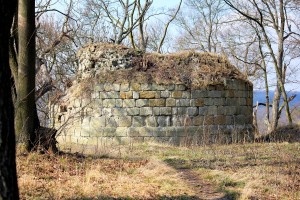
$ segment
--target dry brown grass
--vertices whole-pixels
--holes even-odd
[[[232,145],[195,147],[187,148],[152,143],[150,144],[136,144],[128,146],[121,146],[115,147],[120,153],[107,156],[110,158],[84,157],[75,154],[53,155],[41,155],[34,153],[27,155],[17,155],[17,161],[21,199],[123,199],[196,199],[207,190],[215,190],[221,192],[229,199],[300,199],[300,143],[294,143],[236,144]]]
[[[225,57],[210,53],[184,52],[169,54],[161,54],[149,53],[142,56],[134,57],[132,61],[134,67],[130,69],[111,71],[104,71],[96,78],[98,82],[124,83],[132,81],[140,83],[147,83],[168,84],[172,83],[179,84],[184,84],[191,88],[203,88],[213,84],[223,84],[225,79],[239,79],[246,80],[243,74],[228,61]]]
[[[21,199],[101,199],[119,198],[122,199],[126,198],[143,199],[153,199],[162,197],[181,196],[185,196],[192,195],[193,191],[190,190],[178,176],[177,172],[169,166],[161,161],[153,159],[132,159],[112,158],[104,159],[88,157],[83,157],[76,155],[67,154],[63,155],[41,155],[36,153],[32,153],[28,155],[18,155],[17,160],[17,164],[20,192]]]

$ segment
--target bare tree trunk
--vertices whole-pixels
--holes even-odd
[[[278,117],[279,111],[278,113],[279,109],[279,105],[280,101],[281,93],[279,86],[277,86],[275,91],[274,94],[272,106],[272,118],[271,125],[268,130],[268,132],[270,132],[276,129],[278,125],[278,123],[279,115]]]
[[[10,28],[12,23],[12,19],[16,9],[17,1],[15,0],[5,1],[7,0],[0,0],[0,16],[1,14],[0,23],[1,30],[0,33],[0,199],[19,199],[18,194],[18,189],[16,172],[15,153],[16,155],[15,144],[15,136],[13,116],[13,108],[11,92],[11,74],[9,66],[9,44]]]
[[[21,141],[25,143],[26,150],[31,151],[34,145],[35,139],[36,137],[35,130],[39,126],[37,118],[37,113],[35,101],[35,0],[19,0],[18,9],[18,39],[19,41],[18,46],[19,50],[18,59],[18,69],[17,92],[17,104],[15,124],[18,137]]]

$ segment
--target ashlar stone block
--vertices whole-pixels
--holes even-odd
[[[106,117],[104,116],[100,116],[102,117],[91,117],[90,122],[90,128],[93,130],[97,130],[101,127],[105,127],[106,123]]]
[[[123,107],[135,107],[135,100],[133,99],[124,99],[123,102]]]
[[[136,102],[136,107],[145,107],[149,106],[149,100],[147,99],[137,99]]]
[[[159,108],[160,112],[160,115],[172,115],[172,108],[170,107],[161,107]]]
[[[175,90],[179,91],[183,91],[186,90],[186,86],[183,84],[179,84],[175,85]]]
[[[133,97],[133,92],[132,91],[129,91],[125,92],[120,92],[120,98],[123,99],[132,99]]]
[[[191,92],[191,98],[196,99],[200,98],[204,98],[208,96],[207,91],[203,90],[194,90],[192,91]]]
[[[113,91],[114,89],[114,88],[113,84],[109,83],[105,83],[104,86],[104,90],[107,91]]]
[[[186,107],[190,106],[190,100],[188,99],[180,99],[176,100],[176,106],[182,107]]]
[[[138,108],[126,108],[127,114],[127,115],[132,116],[134,116],[139,115],[140,109]],[[125,114],[124,112],[123,115]]]
[[[166,86],[161,84],[152,83],[152,90],[158,90],[163,91],[161,90],[166,90]]]
[[[161,98],[169,98],[171,93],[169,92],[171,91],[161,91]]]
[[[130,87],[129,83],[122,83],[120,86],[120,91],[129,91]]]
[[[96,92],[99,92],[104,91],[104,84],[100,83],[98,84],[96,84],[94,88],[95,93]]]
[[[133,99],[139,99],[139,93],[137,91],[133,91],[132,93],[133,95]]]
[[[142,91],[146,91],[151,90],[152,86],[152,84],[150,83],[142,83],[141,85],[141,89]]]
[[[183,91],[182,94],[182,98],[186,99],[190,99],[191,97],[191,92],[189,91]]]
[[[182,98],[182,91],[174,91],[171,93],[171,97],[174,98],[178,99]]]
[[[165,99],[150,99],[149,102],[149,106],[152,107],[158,107],[165,106],[165,101],[166,103]]]
[[[171,118],[168,116],[159,116],[157,119],[158,124],[160,127],[164,127],[172,125],[171,124]]]
[[[136,91],[140,91],[141,89],[141,84],[137,83],[131,83],[130,88],[130,90]]]
[[[114,99],[119,98],[119,92],[111,91],[107,92],[100,92],[100,98],[105,99]]]
[[[204,121],[204,116],[196,116],[192,118],[192,124],[195,126],[202,126]]]
[[[153,115],[156,116],[160,115],[160,107],[153,107]]]
[[[123,107],[123,100],[121,99],[116,99],[116,107],[118,108]]]
[[[140,109],[140,115],[142,116],[146,116],[154,114],[153,113],[153,108],[151,107],[143,107],[141,108]]]
[[[157,117],[151,116],[148,117],[147,116],[145,120],[146,126],[151,127],[157,127],[158,125],[156,118]]]
[[[132,126],[135,127],[142,127],[146,125],[145,121],[145,117],[137,116],[133,116]]]
[[[156,92],[154,91],[141,91],[140,94],[140,99],[152,99],[156,98]]]
[[[171,107],[176,106],[176,100],[173,98],[167,98],[166,101],[166,105],[167,107]]]
[[[198,115],[199,112],[197,107],[191,107],[187,108],[187,114],[190,116],[194,116]]]
[[[103,102],[103,107],[107,107],[111,108],[115,107],[115,99],[104,99]]]
[[[190,102],[191,106],[201,107],[204,106],[204,99],[200,98],[202,99],[191,99],[190,101],[191,103]]]
[[[115,117],[114,117],[117,127],[130,127],[132,124],[132,117],[130,116],[117,116]]]
[[[216,115],[214,120],[214,124],[219,125],[225,125],[226,123],[226,116],[224,115]]]

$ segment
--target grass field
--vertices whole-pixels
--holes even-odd
[[[199,147],[177,147],[160,144],[152,143],[150,144],[134,144],[126,146],[112,146],[108,147],[95,156],[83,156],[79,154],[68,154],[54,155],[31,153],[27,155],[17,154],[17,166],[21,199],[300,199],[300,143],[258,143],[250,144],[214,145]]]

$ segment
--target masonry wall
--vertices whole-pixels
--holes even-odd
[[[80,145],[92,148],[97,148],[108,143],[129,143],[135,141],[155,141],[166,142],[174,144],[199,144],[215,142],[233,142],[243,140],[248,140],[253,138],[252,129],[252,107],[253,89],[251,85],[241,80],[226,80],[223,85],[210,86],[204,90],[192,90],[181,84],[177,85],[175,84],[165,85],[132,83],[130,84],[115,84],[107,83],[94,85],[90,96],[76,99],[67,105],[56,105],[52,106],[52,110],[53,122],[56,128],[62,130],[57,138],[60,146],[65,146]]]

